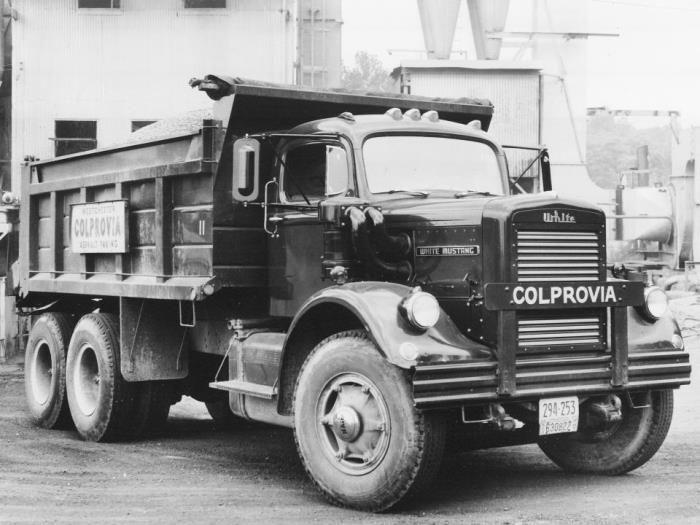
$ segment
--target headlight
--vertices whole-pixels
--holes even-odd
[[[400,305],[400,309],[410,323],[415,327],[422,330],[426,330],[436,324],[440,315],[440,308],[437,299],[432,295],[417,289],[404,299]]]
[[[672,336],[671,341],[675,349],[682,350],[685,348],[684,343],[684,341],[681,335],[676,333]]]
[[[659,287],[651,286],[653,287],[646,288],[644,292],[645,301],[642,313],[650,320],[655,321],[662,317],[668,310],[668,301],[665,293]]]

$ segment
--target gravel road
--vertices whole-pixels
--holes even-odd
[[[291,431],[252,424],[233,430],[217,430],[202,405],[188,398],[172,407],[165,435],[136,443],[108,444],[82,442],[73,431],[49,431],[34,427],[25,412],[21,363],[0,364],[0,523],[324,523],[497,523],[501,524],[574,523],[700,523],[700,409],[700,339],[698,335],[700,304],[696,313],[685,315],[687,342],[694,368],[694,384],[677,392],[674,421],[664,446],[647,465],[621,478],[564,474],[533,445],[467,453],[449,459],[439,479],[425,497],[396,513],[374,515],[340,509],[328,505],[307,479],[296,455]]]

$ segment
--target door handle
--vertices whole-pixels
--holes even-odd
[[[269,217],[268,212],[270,202],[268,197],[269,193],[269,188],[277,186],[277,179],[274,178],[265,184],[264,190],[263,219],[263,227],[266,233],[267,233],[273,238],[280,237],[277,231],[278,227],[278,223],[284,220],[280,217]],[[275,227],[272,229],[268,228],[268,223],[269,224]]]

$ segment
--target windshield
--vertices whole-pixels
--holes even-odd
[[[458,138],[430,136],[391,135],[372,137],[365,141],[363,148],[363,155],[368,186],[372,193],[389,193],[402,191],[411,192],[441,190],[460,192],[480,192],[498,194],[504,194],[499,165],[495,151],[486,143]]]

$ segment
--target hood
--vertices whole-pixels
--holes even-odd
[[[394,198],[376,202],[372,204],[381,210],[388,224],[400,225],[406,223],[426,223],[468,224],[473,225],[480,224],[484,215],[492,218],[504,220],[515,212],[544,207],[554,210],[559,207],[578,209],[587,214],[604,216],[602,210],[586,202],[559,198],[555,192],[545,192],[540,194],[526,194],[514,196],[484,196],[476,194],[458,199],[454,198]]]

